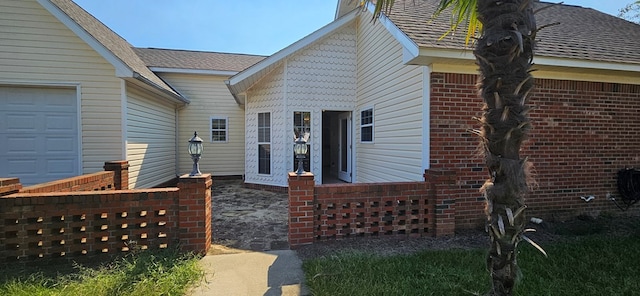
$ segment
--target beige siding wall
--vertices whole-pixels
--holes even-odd
[[[199,163],[201,172],[217,176],[244,175],[244,160],[245,122],[244,107],[237,104],[223,81],[229,77],[203,75],[168,73],[164,73],[159,75],[192,102],[178,113],[179,127],[177,139],[179,167],[178,172],[182,174],[191,172],[193,163],[187,152],[188,140],[192,137],[194,130],[204,140],[204,153]],[[211,142],[210,121],[211,116],[227,118],[228,130],[227,142]]]
[[[111,65],[66,27],[50,14],[35,1],[0,1],[0,66],[0,84],[41,85],[51,84],[80,85],[81,96],[82,164],[83,174],[102,170],[105,161],[119,160],[124,157],[122,142],[121,91],[120,79],[115,77],[115,69]]]
[[[176,176],[175,146],[176,148],[175,107],[163,100],[154,97],[134,86],[127,84],[127,158],[130,164],[129,173],[129,188],[143,188],[152,187],[172,179]]]
[[[371,22],[368,18],[359,19],[358,40],[358,67],[357,104],[354,116],[355,134],[354,142],[356,147],[355,158],[355,182],[379,182],[423,180],[422,165],[422,123],[423,77],[422,68],[415,66],[404,66],[402,60],[402,47],[383,27],[379,22]],[[374,143],[362,143],[360,132],[360,112],[372,106],[374,111]]]

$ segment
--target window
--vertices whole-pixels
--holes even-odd
[[[311,112],[294,112],[293,121],[294,131],[296,140],[302,131],[303,136],[308,135],[305,137],[307,140],[307,153],[305,158],[303,161],[303,169],[308,172],[312,171],[310,168],[311,158],[310,160],[311,152],[311,147],[309,133],[310,133],[311,125],[310,121],[311,119]],[[298,161],[296,157],[295,153],[293,153],[293,171],[297,171],[298,167]],[[293,152],[293,146],[291,150]]]
[[[271,141],[270,132],[271,130],[270,113],[258,113],[258,174],[271,174],[271,166],[270,147]]]
[[[211,142],[228,142],[228,118],[222,117],[210,117]]]
[[[365,110],[361,111],[361,142],[373,142],[373,108],[370,108]]]

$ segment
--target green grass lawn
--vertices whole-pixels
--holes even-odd
[[[412,255],[384,257],[361,253],[342,254],[328,258],[322,258],[305,261],[303,266],[308,286],[315,296],[328,295],[463,295],[483,294],[489,290],[490,280],[485,268],[485,250],[450,250],[448,251],[427,251]],[[640,295],[640,235],[634,234],[633,236],[612,238],[603,235],[585,236],[566,242],[543,246],[550,257],[546,258],[531,246],[523,242],[520,246],[520,253],[518,260],[523,275],[517,289],[517,295]]]
[[[148,251],[136,253],[117,260],[109,264],[94,268],[75,266],[70,268],[63,266],[49,267],[45,269],[38,269],[30,268],[18,270],[2,270],[0,276],[0,295],[61,295],[96,296],[107,295],[111,296],[120,295],[183,295],[190,284],[202,278],[203,272],[198,265],[199,257],[191,255],[182,255],[175,250],[161,250],[159,251]]]

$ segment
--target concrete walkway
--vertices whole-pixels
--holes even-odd
[[[205,278],[198,286],[193,288],[188,295],[196,296],[213,295],[236,296],[292,296],[311,295],[303,283],[304,275],[301,267],[302,263],[294,251],[288,250],[276,250],[261,252],[243,252],[231,254],[207,255],[200,261],[205,273]]]

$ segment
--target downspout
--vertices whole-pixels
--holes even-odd
[[[422,109],[422,172],[420,178],[422,178],[422,174],[424,174],[425,170],[430,169],[430,90],[431,66],[422,66],[423,73],[422,77],[423,81],[423,91],[422,98],[423,96]]]
[[[128,133],[127,135],[128,127],[128,106],[126,81],[123,79],[120,80],[121,84],[121,127],[122,135],[121,133],[122,141],[122,145],[121,150],[122,148],[121,159],[123,160],[127,160],[128,152]]]
[[[189,105],[187,104],[186,104],[176,107],[174,112],[175,130],[175,150],[174,148],[175,154],[175,173],[177,178],[179,178],[181,174],[180,173],[180,133],[179,116],[179,112],[186,108]]]

